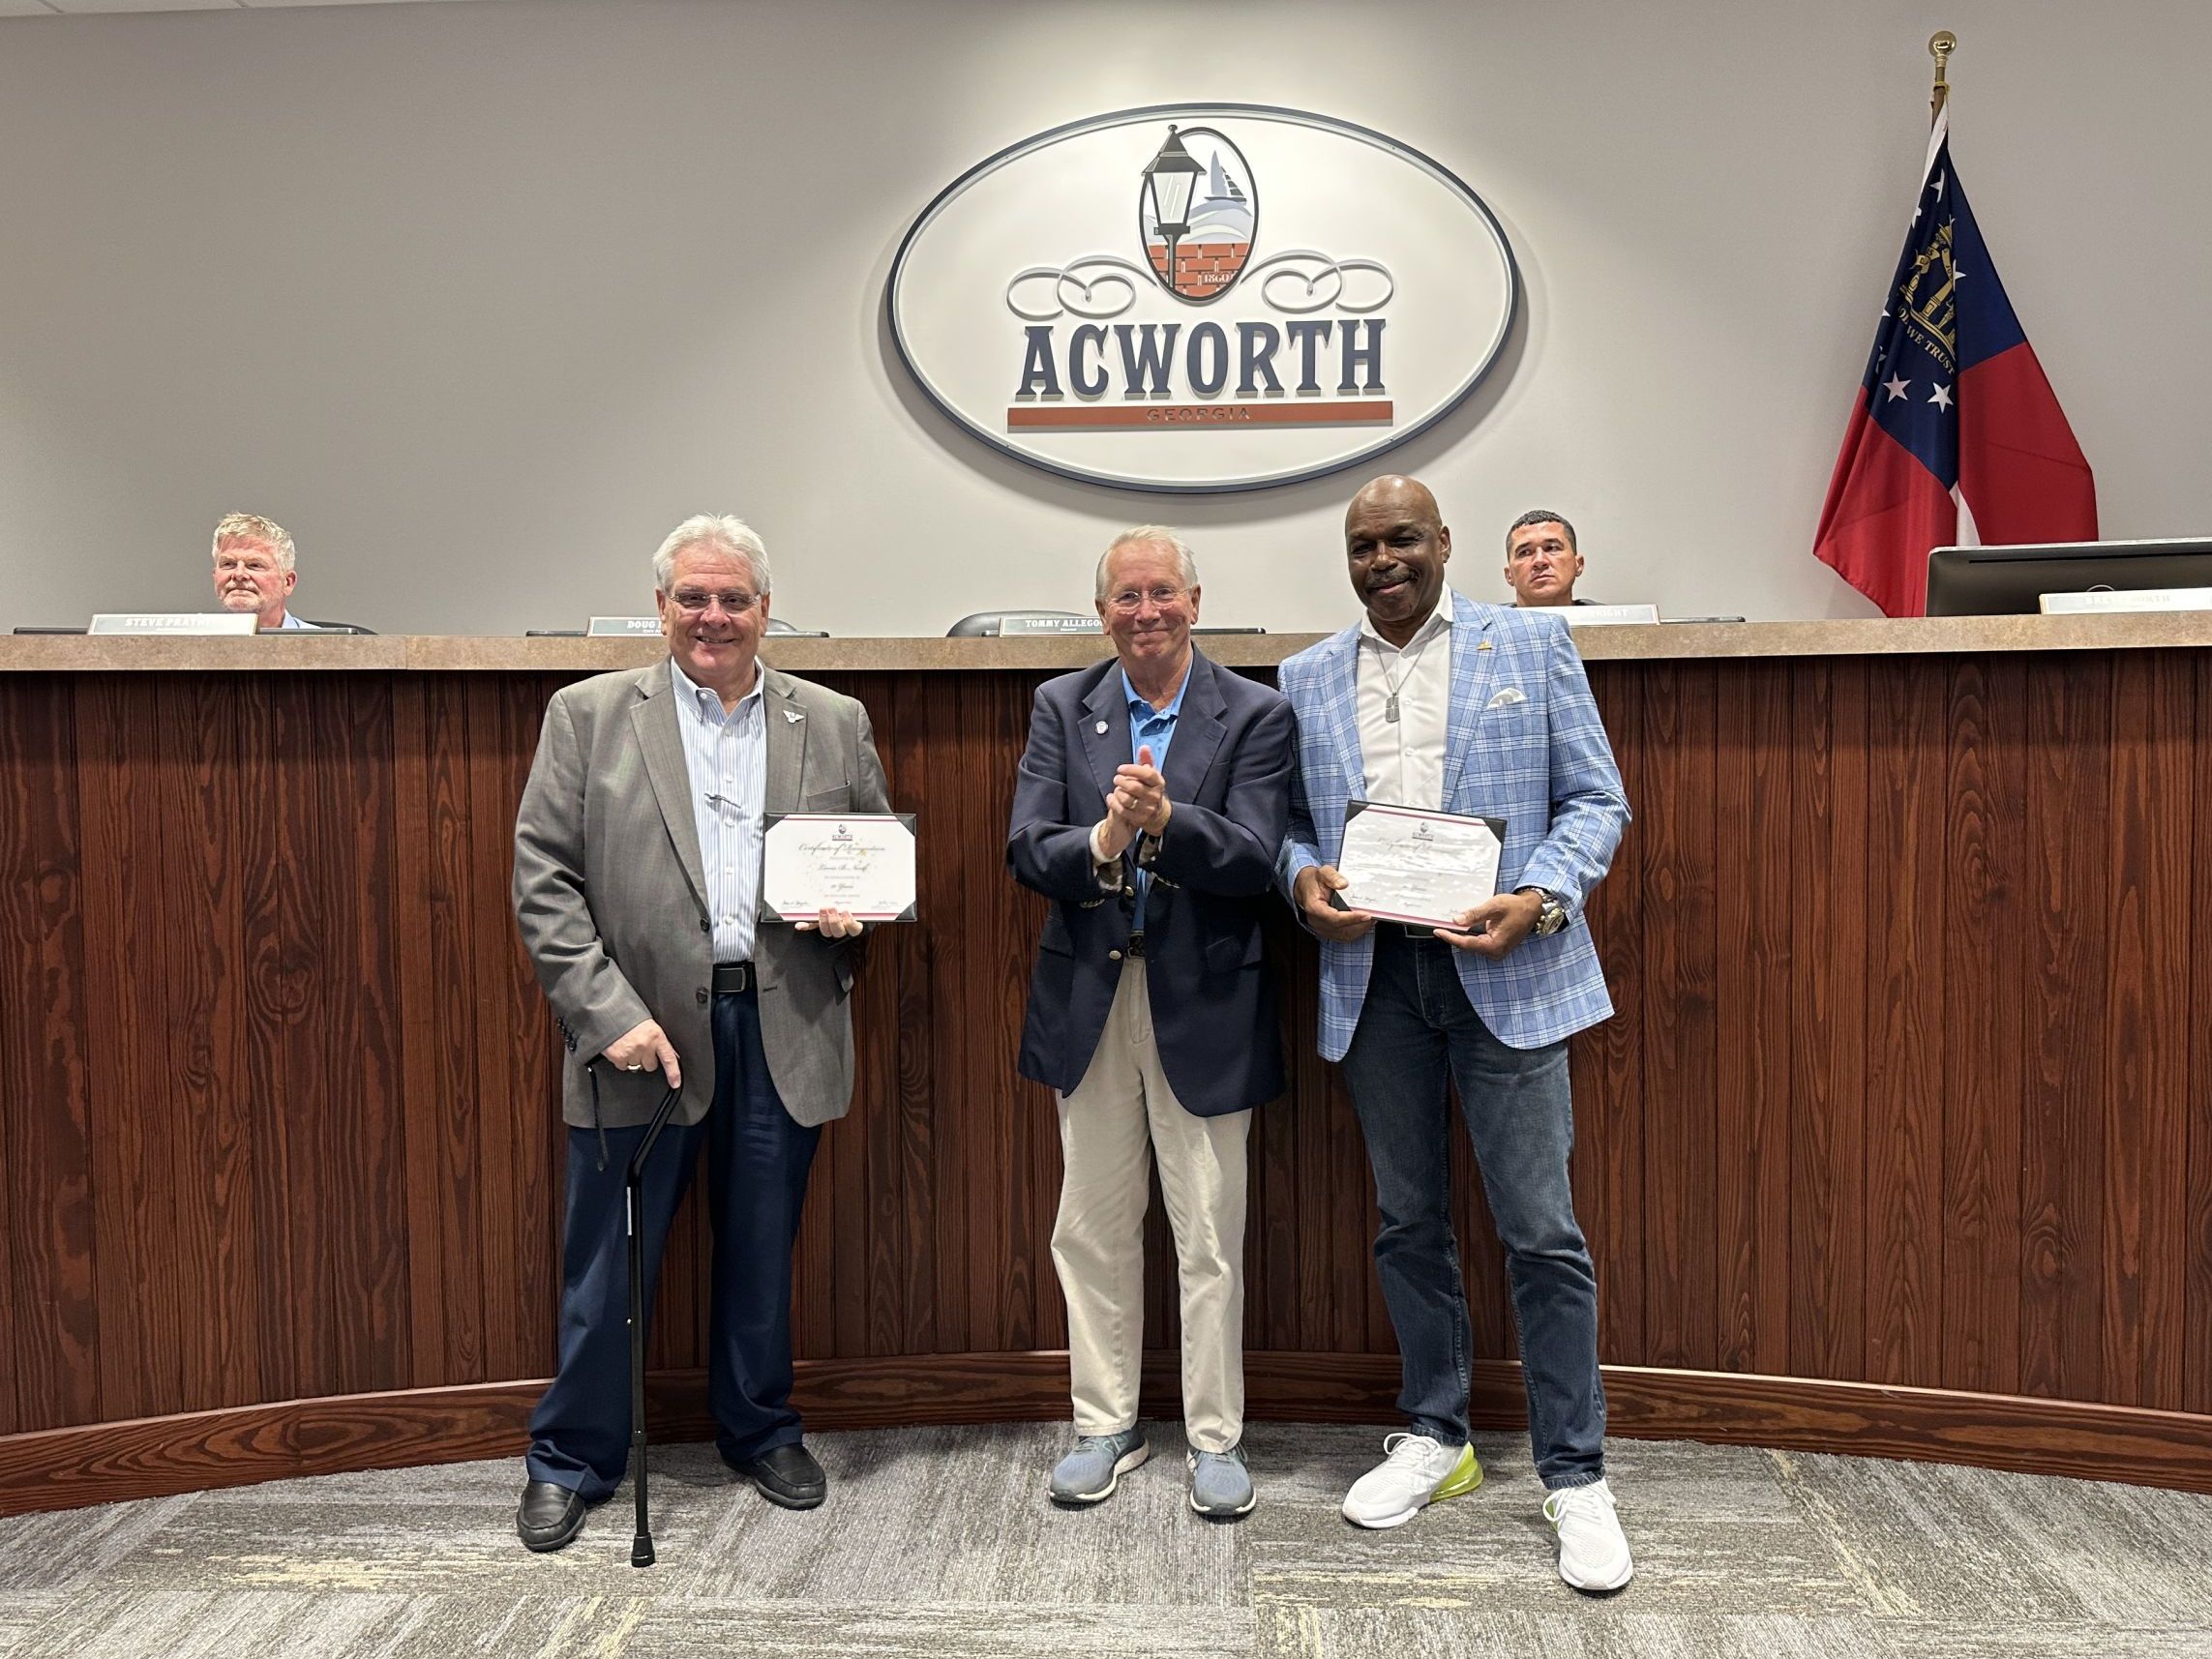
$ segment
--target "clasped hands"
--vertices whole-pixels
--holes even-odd
[[[1433,935],[1458,948],[1495,959],[1503,959],[1530,934],[1541,916],[1542,896],[1535,891],[1498,894],[1455,915],[1455,929],[1433,928]],[[1350,942],[1366,935],[1377,919],[1369,912],[1334,907],[1329,898],[1348,885],[1347,880],[1333,865],[1314,865],[1300,871],[1294,884],[1294,899],[1302,920],[1318,935],[1336,942]]]
[[[1113,788],[1106,798],[1107,815],[1097,829],[1097,845],[1107,859],[1118,859],[1140,833],[1149,833],[1157,839],[1164,831],[1172,812],[1163,776],[1156,766],[1150,745],[1140,747],[1135,761],[1117,767]]]

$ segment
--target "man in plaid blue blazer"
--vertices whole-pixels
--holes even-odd
[[[1508,1262],[1529,1401],[1532,1444],[1567,1583],[1590,1591],[1626,1585],[1633,1564],[1605,1482],[1595,1270],[1573,1211],[1569,1177],[1571,1121],[1567,1038],[1613,1012],[1581,908],[1608,866],[1629,815],[1620,777],[1575,648],[1555,614],[1476,604],[1445,586],[1451,539],[1431,493],[1414,479],[1388,475],[1362,488],[1346,514],[1347,559],[1364,620],[1283,663],[1278,683],[1299,717],[1299,761],[1277,875],[1303,925],[1321,939],[1321,1053],[1342,1064],[1373,1167],[1382,1220],[1374,1254],[1402,1353],[1405,1433],[1389,1437],[1386,1461],[1355,1483],[1343,1504],[1347,1519],[1371,1528],[1400,1526],[1428,1503],[1473,1490],[1482,1478],[1469,1442],[1470,1331],[1450,1213],[1448,1080],[1455,1082]],[[1471,898],[1451,928],[1411,928],[1344,907],[1336,862],[1354,799],[1505,819],[1498,893]]]

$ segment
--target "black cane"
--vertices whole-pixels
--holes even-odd
[[[647,1437],[644,1384],[643,1244],[642,1233],[642,1176],[647,1157],[679,1102],[680,1089],[668,1089],[628,1165],[626,1183],[626,1213],[631,1356],[632,1435],[636,1506],[632,1565],[638,1569],[654,1565],[655,1554],[649,1523],[647,1485]]]

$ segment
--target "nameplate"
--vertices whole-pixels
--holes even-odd
[[[2146,611],[2189,611],[2212,609],[2212,586],[2124,591],[2101,590],[2074,593],[2048,593],[2040,596],[2040,609],[2045,614],[2077,614]]]
[[[1617,604],[1556,607],[1557,611],[1570,628],[1616,625],[1655,625],[1661,621],[1655,605]]]
[[[1001,637],[1079,635],[1093,636],[1103,632],[1097,619],[1077,616],[1007,615],[1001,619],[1000,634]]]
[[[664,632],[658,615],[640,616],[594,616],[590,618],[587,631],[588,637],[619,637],[659,636]]]
[[[87,631],[92,635],[190,636],[253,636],[257,632],[258,620],[256,613],[221,611],[210,613],[98,613],[92,617]]]

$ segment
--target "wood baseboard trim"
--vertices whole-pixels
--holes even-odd
[[[2212,1416],[2095,1404],[1842,1381],[1633,1367],[1605,1367],[1610,1434],[1965,1464],[2010,1470],[2212,1492]],[[331,1473],[521,1455],[543,1378],[302,1400],[0,1437],[0,1516]],[[794,1395],[810,1424],[825,1430],[1060,1419],[1068,1412],[1063,1350],[801,1361]],[[1267,1351],[1246,1355],[1247,1412],[1257,1420],[1389,1423],[1400,1378],[1395,1356]],[[657,1375],[649,1384],[655,1436],[669,1441],[710,1437],[702,1372]],[[1510,1429],[1526,1423],[1518,1365],[1480,1361],[1474,1377],[1473,1419],[1480,1429]],[[1144,1407],[1149,1414],[1179,1415],[1177,1355],[1154,1351],[1146,1355]]]

